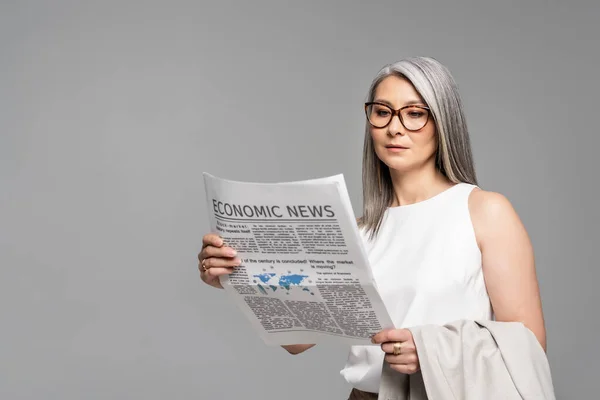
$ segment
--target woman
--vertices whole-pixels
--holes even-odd
[[[408,327],[426,324],[441,324],[460,319],[494,319],[498,321],[520,321],[533,332],[545,351],[546,347],[545,327],[532,248],[527,232],[511,204],[503,195],[478,188],[471,152],[469,135],[457,86],[448,69],[432,58],[414,57],[384,67],[373,80],[365,106],[366,120],[363,160],[363,213],[358,222],[377,286],[395,325],[405,328],[381,331],[372,340],[378,346],[353,346],[341,374],[353,387],[350,399],[376,398],[384,357],[394,370],[411,375],[420,369],[417,349]],[[199,266],[202,280],[213,287],[221,287],[217,277],[230,273],[239,262],[233,249],[226,247],[218,236],[210,234],[204,237]],[[303,352],[314,344],[283,346],[292,354]]]

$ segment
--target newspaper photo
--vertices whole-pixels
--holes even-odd
[[[204,179],[211,232],[219,234],[228,245],[236,250],[242,262],[231,274],[220,277],[220,282],[235,304],[248,319],[260,337],[267,345],[314,344],[332,340],[352,344],[371,344],[369,337],[383,329],[395,327],[377,290],[359,232],[347,191],[343,175],[311,180],[281,183],[256,183],[225,180],[204,172]]]

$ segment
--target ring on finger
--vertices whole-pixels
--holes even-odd
[[[393,354],[396,355],[396,356],[401,354],[401,347],[402,347],[400,342],[395,342],[393,345]]]
[[[207,272],[210,267],[207,267],[205,263],[205,260],[207,259],[202,259],[201,263],[202,267],[202,270],[203,268],[204,272]]]

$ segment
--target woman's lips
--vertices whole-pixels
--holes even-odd
[[[385,147],[391,152],[401,152],[407,150],[408,148],[403,146],[395,145],[389,145]]]

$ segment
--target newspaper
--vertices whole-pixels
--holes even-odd
[[[394,327],[390,317],[376,287],[353,212],[343,175],[303,181],[279,183],[255,183],[234,181],[218,178],[205,172],[204,178],[211,232],[218,233],[228,245],[236,250],[242,262],[231,274],[220,277],[221,284],[267,345],[314,344],[333,340],[349,344],[371,344],[370,337],[381,330]]]

